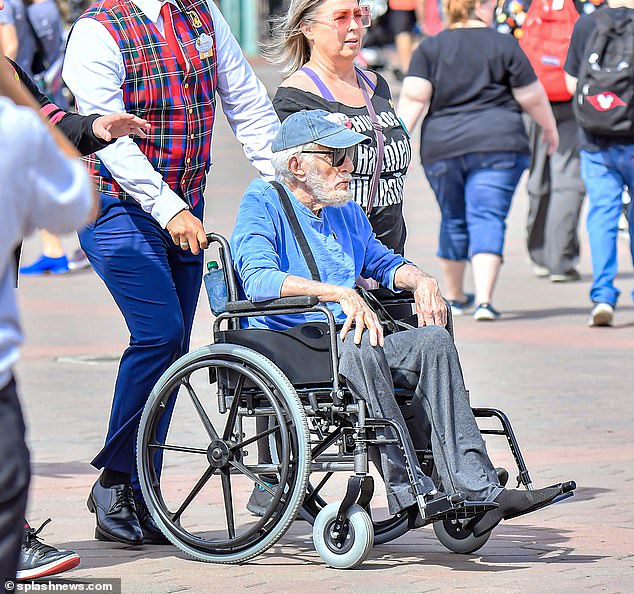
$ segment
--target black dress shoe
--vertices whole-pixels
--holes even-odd
[[[120,542],[129,545],[143,545],[143,533],[141,529],[135,507],[133,491],[129,484],[120,484],[105,488],[98,480],[93,487],[87,502],[88,509],[96,515],[96,524],[95,537],[99,540]]]
[[[143,534],[144,544],[153,544],[160,545],[171,544],[162,532],[150,513],[144,501],[139,496],[135,496],[135,502],[138,518]]]

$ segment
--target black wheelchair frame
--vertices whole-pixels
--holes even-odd
[[[476,538],[469,528],[469,519],[496,507],[496,503],[467,501],[462,493],[426,493],[414,477],[414,460],[430,476],[433,472],[433,455],[430,449],[412,450],[403,428],[391,419],[369,418],[364,401],[355,401],[338,378],[337,324],[330,309],[312,297],[290,297],[257,304],[239,299],[229,244],[221,234],[208,234],[209,243],[217,243],[230,298],[225,311],[214,320],[212,331],[214,343],[183,356],[164,373],[149,397],[140,422],[137,447],[137,461],[140,484],[150,512],[168,539],[182,550],[200,560],[219,563],[241,563],[260,554],[278,541],[298,515],[313,524],[313,541],[320,556],[332,567],[347,568],[363,563],[372,546],[393,540],[413,527],[417,510],[410,510],[381,521],[371,519],[371,502],[375,484],[369,472],[369,447],[396,443],[403,451],[410,480],[424,524],[431,524],[442,545],[457,553],[473,553],[487,542],[490,532]],[[204,457],[207,468],[176,511],[172,511],[161,484],[162,455],[169,451]],[[203,425],[208,442],[205,448],[169,444],[167,428],[179,387],[187,395]],[[214,475],[220,477],[226,531],[184,527],[182,517]],[[269,330],[240,330],[240,322],[243,318],[314,312],[324,315],[325,323],[311,324],[311,337],[282,336]],[[505,436],[518,469],[517,484],[532,490],[532,482],[509,419],[502,411],[492,408],[473,408],[476,418],[496,418],[500,429],[481,429],[481,434]],[[235,509],[231,480],[240,474],[269,495],[265,512],[257,519]],[[208,376],[208,383],[216,387],[215,401],[219,415],[227,420],[223,431],[217,431],[204,406],[213,400],[213,388],[200,399],[192,385],[191,375],[202,369]],[[335,472],[351,472],[342,501],[327,503],[319,493]],[[245,459],[251,444],[260,452],[266,442],[276,459],[248,464]],[[301,363],[285,373],[284,355],[275,351],[287,341]],[[301,358],[302,352],[318,363],[316,376],[306,383]],[[412,303],[411,296],[391,294],[381,302],[388,307]],[[556,501],[572,496],[575,486],[573,481],[558,484],[560,494]],[[376,438],[376,428],[390,428],[394,438],[390,440]],[[302,351],[302,341],[321,345],[321,351]],[[326,473],[317,485],[310,484],[311,472]],[[246,424],[257,418],[255,433],[247,438]],[[397,394],[397,399],[405,404],[407,395]],[[236,528],[236,517],[243,523]]]

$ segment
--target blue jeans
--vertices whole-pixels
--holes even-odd
[[[523,172],[529,165],[529,156],[515,152],[475,152],[448,159],[443,159],[424,164],[425,173],[440,206],[442,217],[437,255],[448,260],[463,261],[479,253],[489,253],[502,256],[506,227],[506,219],[516,187]]]
[[[591,301],[595,303],[607,303],[615,307],[620,292],[614,285],[614,279],[617,273],[617,246],[618,222],[622,207],[622,194],[624,186],[628,186],[631,193],[634,188],[634,145],[613,145],[612,147],[593,153],[581,149],[581,173],[586,186],[589,198],[589,206],[587,222],[593,270],[593,283],[590,293]],[[632,231],[630,226],[630,250],[634,263],[634,243]],[[628,215],[631,226],[634,221],[634,210],[630,204]]]

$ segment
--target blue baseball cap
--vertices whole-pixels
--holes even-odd
[[[366,136],[356,132],[345,124],[352,125],[344,114],[334,113],[323,110],[302,110],[291,115],[284,120],[272,144],[272,151],[277,152],[313,142],[329,148],[346,148],[371,140]]]

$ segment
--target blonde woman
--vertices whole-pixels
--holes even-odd
[[[471,259],[475,288],[475,320],[495,320],[501,315],[492,305],[494,289],[502,262],[506,221],[514,191],[522,173],[529,163],[529,146],[521,115],[523,109],[544,129],[543,139],[551,154],[558,146],[557,128],[547,97],[530,64],[514,38],[499,33],[490,28],[496,4],[494,0],[445,0],[448,29],[423,41],[413,54],[408,75],[404,81],[398,112],[410,131],[422,113],[429,108],[422,127],[421,156],[426,175],[436,195],[442,214],[438,253],[441,263],[447,296],[455,314],[462,313],[474,303],[474,296],[464,293],[463,284],[466,262]]]
[[[388,247],[401,254],[404,250],[406,231],[402,210],[404,177],[411,159],[411,149],[408,135],[396,114],[388,84],[380,75],[355,68],[354,60],[359,55],[363,38],[371,19],[369,7],[355,0],[291,0],[288,11],[275,28],[277,36],[269,54],[270,59],[281,67],[286,78],[273,98],[273,104],[281,120],[302,109],[323,109],[332,113],[348,126],[368,137],[371,141],[357,148],[351,187],[355,199],[369,214],[369,219],[378,238]],[[373,183],[382,141],[384,154],[379,164],[379,175]],[[373,119],[378,123],[375,130]]]

